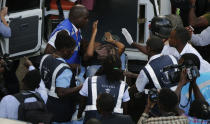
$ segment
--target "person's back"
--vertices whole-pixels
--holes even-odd
[[[86,121],[91,118],[100,118],[100,116],[97,111],[96,106],[96,102],[97,96],[103,93],[110,93],[114,98],[116,102],[115,107],[113,111],[115,113],[120,113],[118,114],[126,113],[127,111],[126,105],[122,106],[123,104],[127,104],[125,103],[130,100],[130,98],[128,92],[128,87],[126,83],[122,81],[121,82],[122,77],[121,62],[119,56],[113,55],[109,55],[104,61],[104,62],[96,75],[98,76],[89,77],[86,79],[81,90],[80,89],[80,94],[83,100],[84,98],[86,102],[82,102],[80,106],[86,106],[85,112],[86,111],[85,117],[85,121]],[[82,112],[83,111],[79,111],[78,116],[80,117]],[[82,110],[82,107],[80,107],[79,110]]]
[[[176,85],[176,83],[171,83],[163,71],[164,71],[163,68],[168,66],[177,64],[177,61],[175,57],[171,55],[162,55],[161,52],[163,48],[163,43],[161,39],[155,36],[154,36],[147,40],[147,49],[149,56],[150,57],[148,62],[145,67],[141,70],[138,77],[136,81],[136,87],[139,92],[143,92],[146,86],[146,89],[150,89],[155,88],[160,89],[164,87],[170,88]],[[174,71],[173,69],[170,71]]]
[[[23,80],[23,84],[24,90],[20,93],[13,95],[8,95],[4,97],[1,101],[0,106],[0,117],[6,118],[13,119],[17,120],[19,118],[18,116],[19,112],[18,114],[19,105],[21,105],[20,101],[15,97],[18,95],[26,96],[32,94],[38,94],[38,92],[35,92],[35,89],[39,87],[39,84],[41,80],[40,73],[39,71],[35,70],[31,71],[29,71],[26,75]],[[24,99],[24,103],[30,103],[35,102],[37,101],[37,97],[33,96],[27,97],[29,98]],[[44,98],[43,99],[45,102]]]
[[[67,65],[64,59],[66,59],[70,58],[74,51],[74,49],[76,45],[75,40],[71,37],[69,36],[68,32],[64,31],[61,31],[57,34],[55,42],[56,51],[55,53],[51,55],[47,55],[43,56],[43,57],[40,64],[40,68],[41,76],[45,84],[47,89],[49,90],[48,95],[47,107],[49,111],[49,112],[53,113],[53,117],[52,121],[55,122],[66,122],[70,121],[72,116],[75,111],[76,107],[74,98],[77,98],[73,95],[75,94],[80,90],[81,86],[76,87],[76,85],[74,79],[75,78],[74,74],[68,64]]]
[[[115,123],[124,124],[133,124],[133,122],[130,116],[129,115],[125,115],[113,114],[112,112],[115,106],[115,100],[113,96],[111,94],[107,93],[103,93],[99,95],[97,99],[97,111],[101,114],[101,118],[100,119],[102,123],[103,124],[117,124]]]

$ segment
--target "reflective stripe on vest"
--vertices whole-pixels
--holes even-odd
[[[154,85],[157,89],[161,89],[161,86],[159,81],[153,69],[150,64],[147,64],[145,67],[145,68],[148,72],[149,76],[150,74],[151,80],[152,80]],[[173,64],[177,64],[177,61],[175,57],[171,55],[168,55],[170,58]],[[171,87],[171,89],[177,88],[175,87]]]
[[[48,95],[56,98],[60,98],[57,96],[57,93],[55,93],[56,83],[56,76],[60,69],[62,69],[64,67],[69,67],[67,64],[63,63],[62,63],[57,67],[56,68],[53,73],[52,78],[52,82],[50,90],[48,91]]]
[[[87,105],[85,109],[85,111],[88,111],[97,110],[96,106],[97,92],[97,82],[96,84],[97,80],[97,76],[93,76],[91,82],[92,87],[91,85],[92,93],[92,105]],[[117,113],[123,113],[123,109],[121,108],[122,100],[124,94],[125,88],[125,84],[126,86],[125,82],[121,81],[119,92],[116,105],[114,109],[114,112]]]
[[[46,54],[48,55],[44,55],[41,60],[40,63],[40,67],[39,68],[41,73],[42,69],[41,71],[44,60],[51,54]]]
[[[161,89],[161,87],[155,73],[151,66],[148,64],[145,66],[145,68],[148,72],[154,84],[157,89]]]

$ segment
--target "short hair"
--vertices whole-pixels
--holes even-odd
[[[198,100],[195,100],[191,103],[189,111],[189,114],[191,117],[195,117],[201,119],[209,119],[210,115],[210,111],[208,107],[209,107],[208,103],[205,101],[197,99]]]
[[[69,18],[74,19],[80,18],[84,13],[86,11],[88,11],[86,7],[85,6],[81,4],[76,4],[78,5],[74,5],[70,10],[69,14]]]
[[[28,72],[27,72],[22,81],[24,85],[25,86],[31,90],[34,90],[39,87],[40,82],[41,80],[41,76],[39,71],[37,70],[33,70]]]
[[[164,44],[161,38],[160,38],[156,36],[153,36],[149,38],[146,43],[147,45],[147,46],[151,48],[153,52],[157,53],[161,53],[162,50],[164,46]]]
[[[197,66],[197,67],[200,71],[200,60],[197,55],[196,55],[192,53],[186,53],[182,55],[181,58],[182,59],[184,60],[183,65],[188,66],[188,65],[193,66]]]
[[[191,38],[189,32],[183,27],[177,26],[179,27],[176,27],[174,31],[175,31],[175,37],[178,41],[179,40],[184,44],[186,44]]]
[[[113,112],[113,110],[115,106],[115,101],[114,97],[110,94],[106,93],[103,93],[99,95],[96,102],[97,102],[97,108],[98,108],[103,112]]]
[[[98,119],[92,118],[88,120],[87,120],[86,124],[101,124],[101,123]]]
[[[76,45],[76,43],[74,39],[69,35],[67,31],[63,30],[59,32],[58,33],[55,40],[55,47],[57,51],[58,49],[58,51],[65,48],[69,48],[74,49],[74,48]]]
[[[164,89],[161,89],[159,94],[158,97],[159,105],[160,103],[163,110],[164,108],[164,111],[169,112],[174,111],[178,103],[178,97],[175,92],[174,92],[171,90],[167,88],[162,88]]]

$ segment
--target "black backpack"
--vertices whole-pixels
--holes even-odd
[[[18,120],[20,120],[33,123],[34,124],[42,123],[47,124],[51,124],[52,114],[48,113],[47,108],[43,100],[39,94],[37,93],[26,92],[22,92],[14,95],[15,97],[20,103],[18,110]],[[31,98],[29,97],[34,97],[38,100],[34,102],[24,103],[24,100],[27,98]]]

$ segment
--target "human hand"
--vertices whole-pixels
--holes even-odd
[[[97,31],[98,20],[97,20],[93,22],[92,29],[92,33],[95,33],[96,35]]]
[[[8,11],[8,9],[9,8],[5,7],[1,10],[1,13],[0,11],[1,16],[5,17]]]
[[[130,34],[127,30],[126,28],[122,28],[122,33],[126,39],[126,40],[130,46],[133,42],[133,40]]]
[[[112,35],[110,32],[105,32],[105,40],[112,43],[114,42]]]
[[[190,36],[191,37],[194,32],[193,33],[194,29],[190,26],[188,26],[184,28],[189,32]]]
[[[33,65],[31,61],[26,57],[24,57],[25,62],[24,63],[25,67],[28,68]]]
[[[157,102],[152,102],[150,99],[149,94],[148,96],[147,103],[147,107],[146,105],[147,109],[152,109],[156,103]]]
[[[187,78],[187,74],[186,69],[185,67],[184,70],[183,68],[181,74],[179,84],[182,86],[186,85],[189,81]]]

